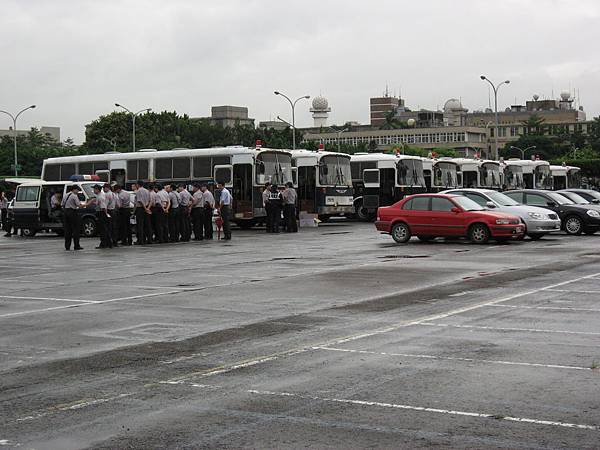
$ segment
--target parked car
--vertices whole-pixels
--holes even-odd
[[[585,189],[569,188],[570,189],[565,189],[558,192],[572,192],[577,194],[584,198],[591,203],[596,204],[600,204],[600,192],[593,190],[589,189]]]
[[[589,205],[578,205],[566,197],[556,192],[540,190],[516,190],[503,192],[517,202],[529,205],[537,206],[551,210],[558,214],[562,222],[562,227],[568,234],[575,235],[579,235],[582,233],[593,234],[600,229],[600,211],[597,206]]]
[[[491,238],[500,241],[522,238],[525,228],[520,218],[514,215],[487,210],[472,200],[463,196],[444,194],[419,194],[407,197],[391,206],[378,208],[376,226],[377,230],[391,235],[394,240],[399,243],[405,243],[414,235],[423,241],[429,241],[437,237],[468,237],[473,243],[484,244]]]
[[[551,232],[561,231],[561,221],[556,213],[535,206],[523,205],[500,192],[488,189],[456,189],[454,190],[444,191],[443,193],[466,196],[480,205],[485,208],[516,215],[520,217],[526,226],[526,233],[532,240],[536,240]]]

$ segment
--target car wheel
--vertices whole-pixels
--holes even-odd
[[[403,223],[397,223],[392,227],[391,234],[395,242],[400,243],[405,243],[409,241],[411,237],[411,233],[409,228],[407,224]]]
[[[575,216],[568,216],[565,221],[565,230],[567,234],[574,235],[580,235],[583,231],[583,225],[582,221],[579,217]]]
[[[435,239],[435,236],[424,235],[420,235],[416,237],[421,241],[425,242],[429,242]]]
[[[531,234],[527,236],[531,239],[531,240],[536,241],[540,239],[545,235],[543,234]]]
[[[36,235],[38,230],[30,228],[26,228],[22,229],[22,236],[28,237],[32,237]]]
[[[95,220],[89,217],[83,220],[82,225],[82,232],[83,236],[88,237],[92,237],[96,235],[96,230],[97,226]]]
[[[490,237],[490,233],[488,227],[483,224],[475,224],[470,228],[468,236],[471,242],[478,244],[484,244],[488,242]]]

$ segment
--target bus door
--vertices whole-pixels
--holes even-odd
[[[381,189],[380,178],[381,174],[379,169],[364,169],[362,174],[364,187],[363,202],[362,207],[370,211],[379,208],[380,202]]]
[[[252,197],[253,193],[252,166],[251,164],[235,164],[233,167],[233,188],[232,194],[235,207],[236,216],[243,218],[253,218],[253,201]]]
[[[396,174],[396,170],[393,168],[381,168],[380,171],[380,206],[387,206],[393,204],[396,200],[395,196]]]
[[[213,171],[213,176],[215,183],[223,183],[226,188],[233,190],[233,177],[232,175],[233,169],[231,165],[215,165]],[[215,191],[215,201],[218,205],[219,201],[219,193]],[[235,212],[234,204],[232,208]],[[235,197],[234,200],[235,203]]]
[[[125,188],[126,177],[126,173],[125,169],[119,168],[121,169],[111,169],[110,172],[110,182],[114,182],[119,185]]]
[[[300,166],[298,169],[298,199],[299,211],[302,211],[313,214],[317,213],[316,206],[316,166]]]
[[[39,224],[39,213],[41,189],[41,185],[28,186],[20,185],[17,188],[13,209],[14,221],[17,228],[30,229],[35,229]]]

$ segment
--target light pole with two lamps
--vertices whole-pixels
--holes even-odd
[[[495,118],[495,146],[494,159],[498,161],[498,136],[499,130],[498,109],[498,91],[500,87],[504,84],[509,84],[511,80],[506,80],[496,85],[484,75],[480,75],[481,80],[487,81],[491,86],[494,92]]]
[[[115,103],[115,106],[123,109],[132,115],[132,123],[133,127],[132,132],[132,144],[133,152],[137,151],[136,150],[136,117],[140,114],[144,112],[150,112],[152,108],[148,108],[142,109],[134,113],[134,112],[122,105],[118,103]]]
[[[14,115],[9,112],[0,109],[0,113],[3,113],[9,116],[13,121],[13,128],[14,150],[14,172],[16,178],[19,170],[18,162],[17,149],[17,139],[18,135],[17,128],[17,120],[22,113],[30,109],[36,108],[36,105],[32,105],[25,108],[20,111],[15,115]]]
[[[292,129],[293,133],[292,140],[293,140],[292,145],[292,149],[294,150],[296,149],[295,122],[295,107],[297,102],[302,99],[308,99],[311,97],[308,95],[302,96],[293,101],[286,95],[278,91],[274,91],[274,94],[277,95],[284,97],[290,104],[292,112]]]
[[[520,148],[521,147],[512,146],[509,148],[517,150],[521,152],[521,159],[524,160],[525,158],[525,153],[529,150],[535,149],[536,148],[535,144],[534,146],[531,146],[524,149]]]

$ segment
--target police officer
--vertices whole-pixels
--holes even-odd
[[[112,246],[117,246],[117,241],[116,226],[117,222],[116,211],[116,197],[112,191],[110,186],[107,182],[103,186],[103,192],[106,198],[107,206],[107,215],[108,219],[107,232],[108,240],[110,241]]]
[[[74,245],[74,250],[84,250],[80,245],[80,234],[81,222],[78,210],[82,207],[81,202],[78,196],[79,192],[79,188],[76,184],[68,189],[70,189],[66,196],[62,200],[61,206],[63,210],[65,247],[65,250],[69,251],[71,246],[72,241]]]
[[[169,243],[168,217],[168,213],[170,206],[170,199],[168,193],[164,189],[163,184],[156,184],[156,191],[158,196],[160,200],[160,204],[162,209],[162,216],[160,222],[160,243]]]
[[[285,227],[287,232],[297,232],[298,230],[296,218],[296,210],[297,194],[291,182],[288,182],[284,191],[282,195],[283,199],[284,217],[285,223]]]
[[[169,242],[178,242],[180,234],[180,220],[179,216],[180,212],[180,203],[181,195],[177,191],[175,185],[167,185],[165,189],[168,194],[170,203],[169,208],[167,212],[168,216]]]
[[[164,199],[159,193],[162,189],[162,185],[155,183],[152,190],[150,192],[152,216],[152,226],[154,233],[154,242],[163,243],[165,242],[164,235],[166,228],[166,221]],[[166,198],[168,202],[168,196]]]
[[[122,245],[131,245],[132,241],[131,226],[130,221],[131,217],[130,198],[130,194],[126,191],[123,190],[121,186],[117,184],[114,187],[114,191],[116,196],[117,212],[118,231],[117,235]]]
[[[279,233],[280,222],[281,218],[282,204],[282,197],[276,185],[272,185],[270,188],[269,200],[269,204],[271,207],[271,233]]]
[[[179,206],[180,210],[179,214],[180,222],[180,227],[181,241],[186,242],[190,240],[191,234],[190,212],[190,208],[192,204],[192,197],[184,184],[180,184],[177,189],[180,196],[180,201]]]
[[[135,196],[135,206],[136,228],[136,245],[143,245],[151,241],[151,233],[150,218],[151,214],[150,205],[150,192],[144,187],[144,183],[142,181],[138,181],[134,184]]]
[[[231,235],[230,220],[232,201],[233,201],[231,193],[225,187],[223,182],[218,182],[216,188],[220,190],[219,201],[219,211],[223,222],[224,240],[231,240]]]
[[[191,215],[193,226],[194,236],[194,240],[198,241],[203,240],[204,218],[204,214],[203,193],[200,184],[196,183],[193,186],[192,206]]]
[[[206,184],[201,185],[202,196],[203,195],[202,201],[204,206],[203,217],[204,215],[204,238],[208,240],[213,240],[213,217],[215,205],[215,200],[213,195],[208,188]]]
[[[271,191],[271,182],[266,182],[262,194],[262,200],[264,209],[265,207],[266,217],[266,232],[271,234],[272,226],[272,208],[269,199]]]
[[[95,207],[97,219],[98,229],[100,236],[100,244],[95,248],[97,249],[112,248],[112,242],[109,238],[108,230],[109,220],[107,206],[107,199],[103,191],[102,186],[98,185],[94,185],[93,187],[95,198],[90,199],[88,203],[90,205],[94,205]]]

